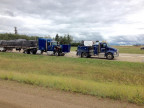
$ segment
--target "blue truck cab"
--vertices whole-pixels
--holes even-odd
[[[49,55],[64,56],[65,54],[70,52],[70,50],[71,46],[69,45],[59,45],[59,42],[55,41],[51,39],[41,38],[39,38],[38,41],[38,49],[42,52],[47,52],[48,56]]]
[[[94,44],[89,46],[85,46],[84,44],[77,47],[77,56],[84,57],[98,56],[100,58],[106,58],[110,60],[114,59],[114,58],[119,56],[119,53],[118,49],[113,48],[109,46],[106,42],[97,42]]]

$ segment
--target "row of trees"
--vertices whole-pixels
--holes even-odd
[[[59,36],[57,33],[54,39],[56,39],[54,40],[60,42],[60,44],[71,44],[73,40],[72,36],[68,35],[70,34],[63,36]]]
[[[4,33],[5,34],[0,34],[0,40],[9,40],[22,39],[30,40],[34,40],[39,37],[37,36],[32,36],[22,35],[16,34]]]

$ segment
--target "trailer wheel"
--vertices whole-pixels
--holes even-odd
[[[81,58],[87,58],[88,56],[88,54],[83,52],[82,54],[81,52]]]
[[[34,51],[33,54],[36,54],[36,51]]]
[[[108,60],[112,60],[114,57],[112,53],[108,53],[106,56],[106,57]]]
[[[27,54],[30,54],[30,51],[29,50],[25,50],[26,55]]]
[[[6,52],[7,50],[6,49],[1,52]]]
[[[33,50],[30,50],[30,54],[33,54]]]
[[[36,50],[32,49],[31,51],[30,49],[30,54],[36,54]]]

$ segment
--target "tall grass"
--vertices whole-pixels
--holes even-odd
[[[8,80],[12,80],[25,83],[41,86],[59,89],[67,91],[75,92],[92,95],[100,97],[127,101],[139,104],[144,104],[144,63],[139,63],[121,62],[115,61],[99,60],[87,59],[75,58],[55,57],[41,56],[35,55],[30,55],[11,53],[0,53],[0,78],[3,79]]]

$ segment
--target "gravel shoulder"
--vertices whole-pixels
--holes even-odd
[[[91,96],[87,95],[83,95],[74,93],[70,93],[56,90],[48,88],[39,87],[15,82],[11,81],[8,81],[0,80],[0,108],[143,108],[143,106],[138,106],[134,104],[131,104],[126,102],[116,101],[108,99],[101,99]]]

